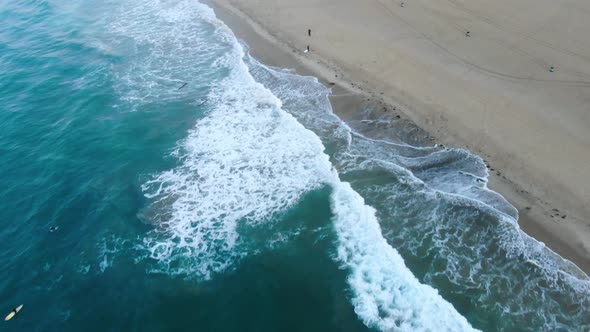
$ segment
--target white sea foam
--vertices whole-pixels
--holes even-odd
[[[467,320],[463,317],[431,287],[420,283],[406,267],[402,258],[387,242],[383,237],[373,208],[366,205],[362,197],[352,189],[348,183],[335,183],[332,199],[332,206],[334,213],[334,226],[340,242],[338,249],[338,259],[350,269],[351,273],[348,280],[353,292],[353,304],[356,312],[368,326],[378,328],[382,331],[469,331],[473,330]]]
[[[213,39],[208,37],[217,29],[228,29],[216,19],[212,9],[196,1],[164,1],[156,0],[134,1],[118,1],[110,6],[113,13],[105,18],[104,26],[108,26],[103,43],[115,54],[126,54],[127,61],[116,61],[112,67],[113,85],[125,109],[137,110],[145,105],[177,101],[186,98],[199,99],[196,95],[206,88],[216,79],[214,70],[210,70],[215,59],[226,52],[228,47],[223,38]],[[185,82],[187,85],[179,89]]]
[[[168,273],[188,273],[198,277],[209,278],[212,274],[226,270],[234,262],[248,253],[248,248],[242,246],[238,228],[250,227],[271,220],[273,215],[284,211],[296,203],[304,193],[318,188],[331,176],[329,160],[318,137],[298,123],[293,117],[281,110],[281,101],[253,79],[243,61],[244,51],[228,29],[215,22],[219,26],[215,34],[226,44],[226,52],[212,63],[218,72],[228,71],[226,77],[213,85],[207,97],[209,109],[206,115],[180,144],[175,156],[181,160],[181,166],[162,173],[143,185],[146,196],[154,200],[154,205],[162,207],[157,221],[159,225],[155,234],[144,240],[153,258],[159,261]]]
[[[388,330],[397,326],[422,328],[434,325],[426,321],[435,320],[442,329],[470,327],[463,318],[429,286],[421,285],[405,267],[401,258],[380,236],[377,220],[364,214],[371,210],[349,186],[340,182],[318,137],[281,109],[282,102],[251,76],[243,60],[244,51],[229,29],[208,13],[208,9],[194,1],[148,1],[134,3],[138,7],[123,11],[123,17],[133,17],[129,22],[123,20],[113,25],[113,32],[132,39],[132,47],[138,48],[137,62],[116,68],[122,81],[119,91],[124,102],[144,104],[178,99],[178,93],[169,88],[184,79],[183,73],[204,79],[203,73],[193,68],[206,67],[210,75],[225,73],[222,79],[205,82],[212,86],[208,93],[208,111],[173,154],[179,161],[179,166],[155,176],[143,186],[146,196],[153,200],[151,217],[156,229],[143,241],[152,258],[158,262],[157,270],[206,278],[229,268],[253,249],[245,245],[240,230],[266,223],[299,201],[303,194],[327,184],[335,188],[334,207],[338,214],[333,223],[338,230],[340,252],[349,252],[340,260],[351,272],[350,285],[353,291],[355,308],[363,321],[370,325]],[[206,41],[194,29],[194,21],[206,21],[216,37],[214,51],[191,55],[191,43]],[[440,309],[449,316],[441,322],[435,315],[427,315]],[[364,283],[358,282],[359,272],[368,280]],[[406,296],[420,296],[422,304]],[[377,311],[369,310],[370,303],[375,303]],[[342,229],[348,225],[357,232]],[[385,290],[373,293],[372,288]],[[208,62],[214,54],[216,60]],[[387,256],[380,256],[384,249]]]
[[[330,164],[319,139],[304,128],[289,115],[280,110],[280,101],[262,86],[254,81],[241,61],[241,48],[236,42],[235,51],[219,63],[231,69],[229,77],[214,88],[209,98],[212,109],[181,144],[180,155],[182,166],[162,174],[146,184],[145,189],[149,196],[161,200],[173,200],[171,218],[165,221],[165,232],[171,235],[166,242],[150,243],[153,257],[163,261],[172,260],[180,253],[199,258],[198,271],[205,276],[224,269],[235,259],[243,254],[235,250],[239,240],[238,223],[251,225],[268,220],[273,214],[283,211],[297,202],[304,193],[319,187],[329,175]]]

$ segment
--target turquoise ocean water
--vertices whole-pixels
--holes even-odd
[[[517,211],[499,195],[486,189],[487,171],[481,159],[465,150],[412,146],[402,140],[384,141],[359,135],[333,114],[328,98],[330,91],[314,78],[258,63],[210,8],[194,0],[125,0],[115,1],[13,0],[0,2],[0,241],[0,307],[6,314],[19,303],[25,307],[12,321],[2,322],[1,331],[470,331],[588,331],[590,327],[590,280],[574,272],[570,264],[521,232],[516,223]]]

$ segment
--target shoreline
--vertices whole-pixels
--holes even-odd
[[[504,164],[500,158],[494,158],[474,141],[467,145],[461,140],[445,132],[446,126],[439,128],[429,126],[427,121],[416,114],[415,108],[430,107],[412,98],[397,98],[379,89],[380,82],[373,80],[360,70],[355,71],[345,68],[332,59],[316,52],[313,46],[310,53],[303,53],[303,48],[297,47],[294,41],[270,34],[263,24],[248,15],[229,0],[211,0],[206,2],[215,9],[216,15],[232,29],[238,38],[245,40],[251,48],[251,53],[262,62],[272,66],[295,69],[298,74],[314,76],[326,85],[330,85],[334,94],[330,97],[334,112],[346,123],[358,120],[358,108],[363,105],[383,107],[390,111],[377,115],[376,119],[398,116],[415,126],[427,136],[437,137],[433,142],[419,142],[425,144],[437,143],[466,149],[481,156],[490,165],[489,188],[503,195],[519,212],[518,224],[525,233],[542,242],[562,257],[574,263],[586,274],[590,274],[590,243],[580,243],[580,238],[590,242],[590,226],[583,221],[586,210],[576,211],[582,217],[571,217],[571,207],[565,209],[570,216],[568,220],[561,219],[563,213],[557,210],[551,202],[553,197],[545,192],[511,181],[510,176],[502,173],[510,168],[510,164]],[[387,135],[386,131],[380,128],[373,128],[369,129],[381,135]]]

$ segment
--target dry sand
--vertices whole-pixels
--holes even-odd
[[[252,45],[255,56],[272,65],[294,67],[292,59],[296,60],[299,72],[312,73],[349,90],[375,96],[402,111],[405,116],[436,137],[438,143],[467,148],[483,157],[490,165],[490,187],[504,195],[520,212],[519,222],[524,230],[582,268],[586,273],[590,273],[590,36],[590,2],[583,0],[552,1],[546,0],[442,0],[438,1],[416,0],[402,2],[387,0],[211,0],[222,20],[231,16],[230,25],[236,34]],[[344,108],[335,106],[335,111],[345,119],[350,116]],[[308,44],[312,52],[302,53]],[[308,28],[312,29],[312,37],[307,36]]]

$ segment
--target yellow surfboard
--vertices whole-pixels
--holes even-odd
[[[21,305],[14,309],[6,316],[5,321],[7,321],[13,318],[23,307],[22,303]]]

